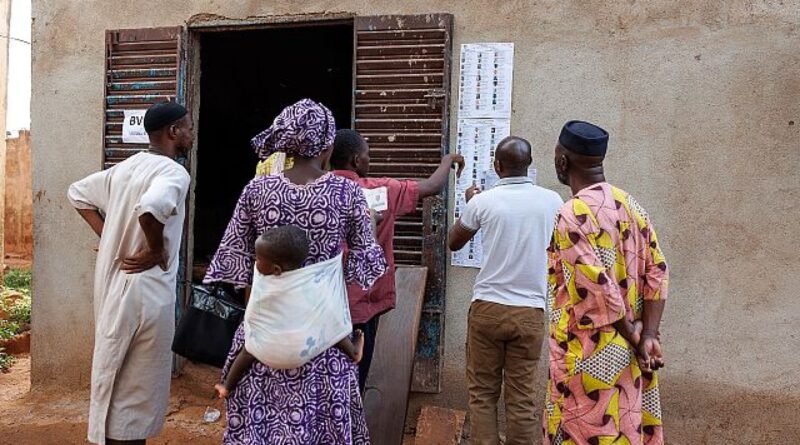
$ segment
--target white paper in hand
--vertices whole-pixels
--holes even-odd
[[[388,195],[387,188],[384,186],[373,189],[363,189],[365,195],[367,200],[368,206],[372,210],[380,212],[388,209]]]

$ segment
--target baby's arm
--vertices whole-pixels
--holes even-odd
[[[234,360],[223,383],[215,385],[220,398],[227,398],[244,375],[250,368],[257,359],[243,348],[242,349]]]
[[[363,331],[357,330],[354,333],[354,340],[352,340],[348,337],[346,337],[337,343],[335,346],[347,355],[355,363],[359,363],[363,357],[364,341]]]

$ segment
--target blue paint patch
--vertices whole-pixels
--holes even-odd
[[[111,70],[111,79],[120,79],[142,77],[154,77],[158,78],[169,77],[174,77],[176,74],[176,68],[153,68],[149,69],[135,69]]]
[[[148,95],[130,95],[108,96],[106,100],[108,105],[128,104],[133,103],[143,103],[161,101],[168,97],[172,99],[173,95],[153,94]]]
[[[116,91],[127,90],[131,90],[135,91],[146,90],[163,89],[169,86],[170,81],[162,81],[160,82],[139,82],[122,84],[116,83],[112,83],[110,86],[110,90]]]
[[[438,358],[438,354],[440,342],[441,326],[441,314],[423,314],[420,323],[419,335],[417,345],[417,357],[428,359],[434,359]]]

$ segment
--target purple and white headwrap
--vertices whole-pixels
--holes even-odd
[[[251,139],[251,145],[260,159],[264,160],[276,152],[283,152],[290,156],[309,157],[315,157],[333,144],[336,131],[335,121],[331,111],[326,107],[309,99],[303,99],[287,107],[276,117],[271,126]]]

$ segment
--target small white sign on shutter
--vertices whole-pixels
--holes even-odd
[[[144,128],[143,121],[146,110],[124,110],[124,117],[122,133],[122,143],[149,144],[149,138]]]

